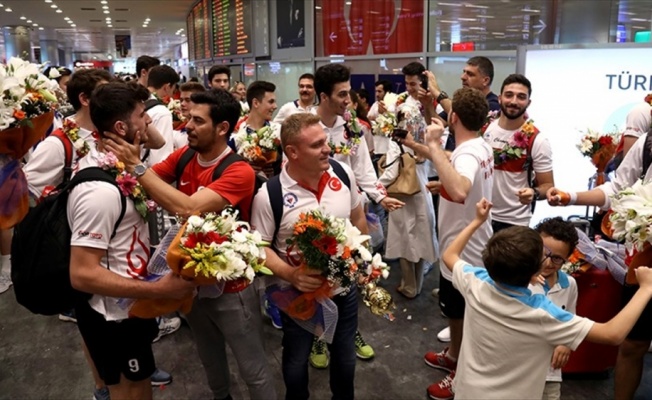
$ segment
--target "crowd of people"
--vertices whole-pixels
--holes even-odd
[[[153,57],[140,56],[135,77],[115,77],[103,70],[54,68],[44,73],[58,82],[73,112],[56,117],[52,133],[26,157],[24,169],[34,202],[79,171],[117,159],[159,208],[153,217],[144,220],[131,200],[123,211],[118,187],[105,182],[82,182],[70,192],[67,217],[72,231],[70,277],[75,289],[94,295],[59,318],[77,323],[86,357],[95,381],[94,399],[152,398],[151,386],[171,383],[171,374],[157,368],[151,343],[180,328],[178,315],[152,319],[129,318],[128,311],[118,305],[118,299],[179,299],[196,292],[191,311],[183,316],[189,326],[214,399],[231,399],[226,346],[230,348],[252,399],[275,399],[277,395],[264,348],[262,330],[265,313],[283,333],[282,371],[286,399],[309,399],[309,367],[330,368],[330,387],[334,399],[355,399],[355,358],[372,359],[375,353],[358,329],[359,292],[353,289],[334,296],[338,325],[328,344],[280,309],[257,280],[277,280],[308,294],[318,289],[324,281],[296,263],[296,249],[286,243],[300,214],[315,209],[348,220],[363,233],[368,233],[367,214],[374,213],[386,222],[385,260],[396,260],[401,278],[397,293],[409,300],[419,296],[431,267],[439,276],[439,288],[433,292],[449,326],[436,337],[449,345],[424,354],[425,364],[447,372],[447,376],[426,389],[431,399],[559,399],[561,391],[561,369],[583,340],[620,346],[615,376],[615,399],[632,399],[641,379],[644,356],[652,340],[652,271],[644,266],[636,269],[637,284],[627,286],[622,311],[606,324],[575,315],[578,294],[575,280],[560,270],[579,242],[574,225],[558,217],[545,219],[533,229],[529,228],[534,203],[545,200],[552,205],[595,205],[608,210],[610,195],[640,179],[652,180],[652,172],[643,170],[642,151],[650,124],[650,105],[646,103],[632,111],[624,137],[625,157],[613,180],[585,193],[555,189],[551,145],[526,116],[533,89],[528,78],[514,73],[501,82],[499,94],[492,93],[493,63],[481,56],[468,59],[461,76],[461,87],[450,96],[441,89],[436,76],[417,61],[403,67],[406,91],[393,97],[394,85],[388,81],[376,81],[374,103],[366,90],[352,91],[349,70],[344,64],[328,64],[298,78],[298,98],[278,108],[273,82],[234,83],[229,67],[213,66],[207,75],[208,88],[193,78],[184,83],[178,72]],[[274,277],[228,281],[221,295],[171,273],[156,281],[147,280],[147,261],[163,236],[170,216],[183,219],[199,213],[218,212],[234,206],[270,246],[266,248],[266,264]],[[281,139],[277,155],[261,164],[244,158],[219,166],[239,150],[237,135],[252,135],[267,127]],[[404,114],[418,110],[405,135],[379,132],[374,123],[379,116]],[[402,173],[404,153],[412,157],[418,188],[414,194],[387,194]],[[2,231],[0,293],[9,289],[11,231]],[[72,160],[66,159],[65,139],[75,144]],[[283,207],[277,220],[273,203],[280,201]]]

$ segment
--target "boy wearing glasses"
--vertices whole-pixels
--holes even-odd
[[[578,295],[577,285],[574,278],[561,271],[561,267],[574,250],[578,242],[578,236],[575,228],[572,223],[565,221],[560,217],[543,220],[535,228],[542,238],[545,257],[541,265],[540,275],[543,279],[543,283],[528,286],[533,294],[543,294],[555,305],[571,314],[575,314]],[[565,345],[557,345],[554,350],[547,377],[542,400],[556,400],[561,398],[562,368],[566,365],[572,350]]]

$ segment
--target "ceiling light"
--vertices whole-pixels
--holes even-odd
[[[45,3],[52,3],[52,0],[45,0]]]
[[[509,28],[507,29],[506,30],[506,31],[513,32],[518,32],[519,30],[517,29]]]
[[[4,5],[0,3],[0,8],[4,7]]]
[[[68,20],[67,23],[71,24],[75,23],[71,20]]]
[[[482,27],[470,27],[467,29],[474,30],[484,30],[484,28]]]
[[[76,24],[72,24],[69,26],[73,27],[76,27]]]
[[[110,17],[106,17],[105,19],[106,21],[110,21],[113,19]]]
[[[104,14],[108,14],[111,12],[108,10],[104,10],[103,12]]]
[[[105,0],[100,1],[101,4],[107,4],[107,1]]]
[[[60,9],[58,9],[54,12],[58,13],[62,13],[64,12]]]
[[[147,28],[148,26],[145,24],[142,25],[143,28]]]
[[[40,26],[36,23],[33,23],[34,28],[35,27],[36,27]]]
[[[26,17],[25,16],[21,16],[20,19],[22,20],[26,20]]]
[[[620,14],[627,15],[636,15],[636,13],[632,12],[621,11]]]
[[[649,20],[641,18],[632,18],[629,20],[639,22],[645,22],[649,21]]]
[[[454,23],[458,23],[458,21],[450,20],[441,20],[438,22],[443,23],[449,23],[453,24]]]
[[[101,7],[103,8],[102,9],[106,10],[110,8],[106,5],[105,5]]]
[[[474,18],[457,18],[461,21],[475,21],[478,19]]]
[[[523,8],[523,9],[519,10],[525,12],[539,13],[541,11],[536,9]]]
[[[186,37],[186,35],[184,34],[180,35],[183,37]]]
[[[59,7],[55,4],[52,4],[50,7],[54,9],[58,8]]]
[[[31,24],[33,21],[31,20],[27,20],[26,22]]]
[[[649,29],[649,27],[641,26],[632,26],[632,28],[637,29]]]
[[[491,32],[491,34],[496,35],[504,35],[504,33],[502,32]]]
[[[320,6],[315,6],[315,9],[320,10],[323,8]]]
[[[109,24],[108,26],[107,24],[107,27],[112,28],[113,26]]]
[[[45,29],[42,27],[37,28],[42,31],[43,30]]]
[[[69,17],[64,17],[64,21],[65,19],[66,21],[70,19]]]
[[[495,18],[494,16],[490,15],[477,15],[478,18]]]
[[[463,5],[459,3],[449,3],[440,2],[436,3],[439,5],[450,6],[459,7]]]
[[[14,11],[10,8],[5,8],[5,11],[8,12],[12,12]]]
[[[468,8],[477,8],[486,9],[490,6],[478,5],[469,4],[468,3],[463,5]]]

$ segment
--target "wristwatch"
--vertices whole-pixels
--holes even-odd
[[[137,165],[134,168],[134,174],[136,178],[140,177],[145,174],[146,170],[147,172],[147,167],[143,164],[142,163]]]
[[[439,103],[445,99],[448,99],[449,97],[446,92],[442,91],[441,91],[439,96],[436,99],[437,102]]]
[[[538,200],[540,196],[540,192],[539,191],[536,187],[532,187],[534,193],[532,201],[534,202]]]

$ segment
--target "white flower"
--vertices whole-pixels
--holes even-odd
[[[51,68],[48,75],[50,76],[47,76],[51,79],[55,79],[61,77],[61,75],[59,71],[55,68]]]
[[[384,97],[383,100],[383,101],[387,107],[395,105],[398,99],[398,95],[394,93],[390,92],[387,92]]]
[[[188,221],[188,226],[192,229],[197,229],[201,228],[204,222],[204,220],[198,216],[192,216],[188,218],[187,223]]]
[[[83,139],[79,138],[73,144],[74,148],[77,150],[83,150],[85,146],[85,142]]]
[[[209,220],[203,223],[201,227],[201,231],[204,233],[212,232],[216,232],[217,230],[217,226],[213,221]]]

